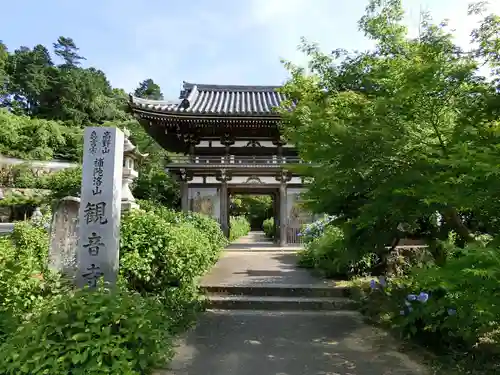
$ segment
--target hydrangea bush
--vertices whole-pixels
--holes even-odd
[[[330,278],[344,279],[355,275],[366,274],[378,260],[373,254],[359,254],[350,250],[345,242],[344,231],[340,228],[333,225],[334,216],[325,216],[325,217],[311,224],[307,225],[301,233],[304,239],[305,249],[300,253],[299,260],[299,265],[305,268],[309,268],[317,270],[325,277]]]
[[[444,266],[430,266],[426,268],[414,269],[408,276],[389,279],[373,279],[370,283],[370,291],[365,297],[364,311],[376,318],[388,321],[405,336],[423,339],[425,343],[443,346],[460,346],[470,349],[483,345],[500,353],[500,307],[493,296],[500,296],[500,258],[498,249],[485,248],[477,244],[461,249],[460,256],[449,258]]]
[[[323,235],[325,228],[337,217],[329,215],[325,215],[324,217],[311,223],[304,226],[302,230],[299,234],[303,239],[304,243],[309,243],[315,239],[316,239]]]

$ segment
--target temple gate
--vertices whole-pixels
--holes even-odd
[[[130,97],[129,104],[134,114],[148,132],[161,146],[177,155],[170,158],[167,169],[181,181],[182,210],[205,213],[218,220],[225,235],[229,237],[229,196],[236,194],[269,194],[273,196],[275,208],[276,242],[281,246],[300,242],[299,232],[302,225],[313,219],[300,205],[300,193],[304,188],[304,178],[295,173],[292,166],[302,163],[295,148],[283,141],[280,131],[280,117],[274,109],[285,99],[277,90],[279,86],[241,86],[193,84],[185,82],[178,101],[159,101]]]

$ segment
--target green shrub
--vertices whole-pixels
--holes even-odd
[[[45,304],[51,298],[68,290],[68,285],[61,281],[58,276],[47,272],[45,265],[48,246],[45,246],[48,236],[46,232],[27,223],[17,223],[12,237],[0,238],[0,337],[14,331],[24,321],[30,318],[33,312]]]
[[[128,287],[145,295],[152,294],[160,298],[165,308],[170,313],[168,317],[172,332],[177,332],[186,328],[193,321],[196,314],[203,307],[197,286],[197,280],[211,268],[217,260],[222,247],[220,242],[227,243],[217,223],[213,219],[199,215],[185,215],[166,209],[158,208],[154,211],[134,211],[123,217],[121,225],[121,243],[120,272],[125,279]]]
[[[230,219],[230,241],[236,240],[236,239],[246,235],[250,232],[251,228],[249,222],[245,216],[231,216]]]
[[[33,262],[31,266],[33,271],[43,272],[46,267],[49,245],[49,236],[46,228],[42,224],[40,226],[28,221],[17,222],[14,227],[11,237],[10,237],[16,249],[15,259],[24,262],[29,261]]]
[[[25,323],[0,346],[0,373],[5,375],[36,374],[66,375],[71,374],[148,374],[165,363],[172,355],[170,340],[162,305],[152,298],[144,297],[119,288],[110,292],[102,288],[96,291],[79,290],[52,300],[30,321]]]
[[[366,274],[373,266],[376,260],[373,254],[365,254],[359,255],[355,252],[349,250],[345,243],[343,230],[331,225],[326,227],[320,236],[312,238],[306,245],[305,250],[301,251],[299,255],[299,265],[305,268],[312,268],[320,271],[326,278],[345,278],[355,275]]]
[[[215,254],[214,263],[218,256],[221,250],[228,245],[228,240],[222,231],[218,222],[212,218],[198,213],[190,212],[184,215],[184,219],[186,220],[198,230],[200,234],[205,236],[208,240],[211,246],[210,253]]]
[[[37,176],[33,168],[27,163],[15,165],[5,165],[0,167],[0,186],[4,187],[21,188],[43,188],[43,177],[37,177]]]
[[[78,197],[80,196],[82,175],[82,168],[80,166],[72,168],[67,168],[51,174],[45,177],[44,182],[44,188],[51,190],[51,194],[53,199],[60,199],[67,196],[73,196]]]
[[[175,224],[188,223],[194,226],[200,233],[200,234],[207,238],[210,244],[211,252],[217,253],[228,244],[228,241],[221,230],[220,225],[213,218],[197,213],[192,212],[184,213],[175,211],[167,207],[161,206],[154,202],[144,200],[139,202],[140,207],[146,211],[154,212],[157,215],[169,223]]]
[[[159,353],[170,354],[170,344],[164,340],[166,335],[180,332],[190,324],[202,305],[196,281],[215,263],[222,247],[227,241],[222,234],[217,222],[201,215],[186,215],[157,207],[155,212],[133,211],[123,216],[121,233],[120,280],[122,287],[112,292],[99,291],[95,292],[74,291],[72,287],[47,270],[46,264],[49,238],[45,222],[18,222],[11,237],[0,238],[0,335],[1,339],[0,356],[7,359],[0,366],[0,374],[77,373],[100,373],[145,374],[162,359]],[[95,361],[102,361],[98,369]]]
[[[273,239],[275,236],[275,227],[274,218],[268,218],[263,221],[262,228],[267,238]]]
[[[267,217],[272,216],[273,206],[273,198],[269,195],[236,195],[231,198],[230,216],[245,216],[249,222],[252,229],[258,229]]]
[[[374,288],[367,301],[378,314],[383,314],[407,336],[419,338],[443,347],[459,345],[470,349],[478,345],[486,345],[500,353],[500,306],[494,297],[500,295],[500,253],[498,248],[485,248],[479,245],[472,245],[460,250],[448,260],[443,267],[433,266],[425,268],[415,268],[407,277],[392,279],[380,294],[380,288]],[[382,305],[384,311],[379,311]]]
[[[198,277],[204,274],[213,264],[218,254],[213,252],[207,238],[201,234],[195,226],[186,222],[176,225],[168,222],[153,212],[146,212],[134,211],[123,217],[121,228],[121,257],[120,268],[128,283],[134,290],[160,294],[166,288],[175,284],[190,284]]]

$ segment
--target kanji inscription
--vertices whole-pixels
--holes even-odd
[[[82,185],[79,215],[79,238],[78,265],[79,275],[77,282],[80,287],[88,286],[92,288],[96,287],[99,278],[103,278],[106,283],[112,284],[116,282],[118,270],[119,254],[121,203],[124,136],[120,130],[115,128],[94,127],[85,129]]]
[[[87,225],[92,223],[97,224],[103,225],[108,223],[108,219],[106,217],[106,202],[99,202],[95,203],[91,202],[88,202],[84,210],[84,214],[85,222]]]
[[[98,195],[102,193],[102,189],[101,188],[103,177],[104,171],[103,166],[104,168],[104,158],[96,158],[94,161],[93,175],[93,179],[92,183],[94,187],[92,191],[93,195]]]
[[[87,238],[87,242],[82,246],[87,249],[90,256],[98,256],[101,249],[101,248],[105,248],[105,244],[102,241],[102,237],[95,232],[92,232],[90,236]]]
[[[82,275],[82,276],[86,282],[87,286],[92,287],[90,288],[95,288],[100,277],[104,275],[101,271],[99,266],[94,264],[92,264],[88,267],[87,267],[85,271]]]

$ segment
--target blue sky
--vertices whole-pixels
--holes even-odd
[[[357,29],[357,21],[363,14],[367,0],[194,0],[187,1],[153,0],[95,0],[79,1],[57,0],[8,1],[2,5],[3,18],[0,27],[0,38],[12,51],[22,45],[31,46],[40,43],[50,47],[60,35],[72,37],[87,60],[85,64],[97,67],[106,73],[113,86],[132,91],[144,78],[152,78],[160,85],[168,100],[177,96],[183,80],[198,83],[272,85],[282,83],[287,75],[280,62],[280,57],[302,64],[305,58],[295,50],[302,36],[319,43],[325,51],[340,47],[350,49],[367,49],[371,45]],[[449,19],[451,28],[456,28],[458,43],[465,46],[474,21],[467,16],[467,5],[472,0],[403,0],[407,13],[407,22],[412,33],[417,33],[420,8],[429,10],[436,20]],[[492,0],[491,10],[500,13],[500,0]]]

